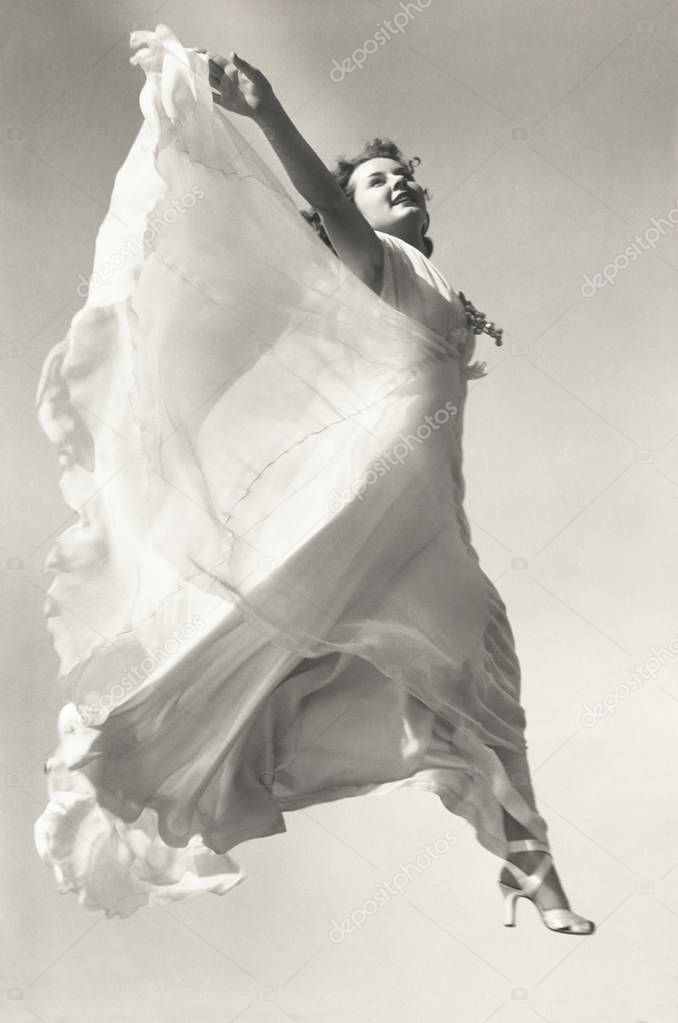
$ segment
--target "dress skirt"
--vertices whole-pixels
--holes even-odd
[[[143,125],[119,173],[99,235],[87,301],[45,363],[37,398],[39,421],[59,452],[61,493],[79,519],[60,536],[44,564],[51,577],[45,611],[67,701],[59,715],[59,745],[46,765],[50,802],[35,827],[37,849],[63,891],[74,891],[85,907],[124,917],[142,905],[205,890],[223,894],[244,878],[229,850],[244,841],[285,831],[284,812],[331,800],[409,786],[435,792],[448,810],[469,820],[486,849],[505,857],[504,809],[544,843],[548,835],[530,788],[518,660],[504,602],[478,563],[463,505],[462,438],[472,336],[465,323],[443,335],[389,305],[343,267],[304,222],[284,188],[211,97],[205,60],[160,26],[132,37],[146,80],[141,95]]]

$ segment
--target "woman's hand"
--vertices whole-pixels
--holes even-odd
[[[209,80],[213,93],[214,102],[230,112],[257,120],[269,109],[274,98],[273,89],[263,73],[233,52],[229,59],[209,51],[197,51],[206,53],[209,59]]]

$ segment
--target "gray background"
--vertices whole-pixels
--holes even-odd
[[[678,657],[663,654],[660,670],[596,721],[583,717],[584,707],[613,696],[635,665],[649,668],[654,649],[677,637],[678,404],[675,400],[678,234],[667,221],[650,247],[651,218],[677,217],[678,1],[434,0],[359,68],[334,83],[328,74],[401,9],[393,0],[249,2],[5,2],[2,69],[3,315],[0,330],[3,482],[0,563],[3,601],[2,840],[3,943],[0,1021],[53,1023],[286,1021],[392,1023],[454,1018],[465,1023],[675,1023],[678,1010],[678,823],[675,810]],[[234,850],[250,878],[223,899],[206,895],[111,922],[78,908],[74,896],[59,894],[33,848],[32,827],[46,800],[42,764],[55,742],[57,709],[69,698],[53,683],[57,664],[43,624],[44,560],[57,535],[74,519],[58,494],[56,458],[34,417],[33,400],[42,361],[82,303],[74,289],[91,268],[95,235],[106,209],[113,179],[141,122],[137,98],[144,75],[128,64],[130,29],[167,23],[185,44],[239,52],[263,70],[307,139],[326,161],[386,134],[424,161],[417,177],[433,191],[431,233],[439,269],[507,332],[502,350],[482,338],[477,350],[492,372],[471,385],[466,431],[467,506],[480,559],[507,602],[524,670],[524,696],[536,792],[573,907],[599,921],[599,934],[579,940],[550,934],[523,902],[517,931],[502,928],[497,860],[479,846],[469,828],[428,794],[409,792],[340,801],[285,815],[289,832]],[[458,843],[340,944],[328,940],[332,920],[345,918],[450,827]],[[581,294],[582,280],[615,260],[637,233],[648,250],[589,298]],[[237,125],[279,171],[268,145],[242,121]]]

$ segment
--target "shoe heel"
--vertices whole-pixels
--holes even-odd
[[[516,902],[521,893],[510,886],[505,885],[499,882],[499,887],[503,895],[504,913],[504,926],[513,928],[516,924]]]

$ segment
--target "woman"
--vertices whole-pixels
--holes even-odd
[[[484,375],[472,359],[475,333],[502,334],[450,287],[432,263],[425,192],[395,144],[378,139],[331,174],[298,132],[261,73],[239,57],[184,50],[168,28],[132,37],[147,46],[132,59],[148,74],[142,101],[146,122],[120,174],[99,239],[89,299],[64,342],[48,358],[39,395],[42,423],[66,454],[62,492],[92,490],[88,516],[51,554],[50,622],[63,676],[88,703],[62,711],[60,746],[49,764],[51,803],[35,828],[39,850],[64,890],[76,890],[83,904],[126,916],[142,901],[177,897],[200,888],[221,893],[243,878],[226,852],[241,841],[286,830],[281,811],[352,795],[409,786],[435,791],[448,809],[469,819],[483,845],[504,859],[500,882],[510,927],[519,896],[532,900],[547,928],[570,934],[592,934],[595,925],[571,911],[550,856],[546,823],[537,811],[526,758],[519,667],[503,601],[479,567],[462,504],[461,435],[467,379]],[[325,246],[296,218],[278,183],[213,104],[253,120],[274,148]],[[121,230],[115,220],[143,231],[144,250],[113,274]],[[136,436],[143,454],[126,483],[119,441],[101,428],[102,418],[119,436]],[[148,652],[195,609],[196,630],[172,651]],[[201,198],[189,214],[168,219],[169,197],[183,189]],[[133,649],[147,653],[141,679],[120,668]],[[94,418],[84,414],[101,395],[118,397]],[[96,623],[97,638],[86,636],[69,612]],[[151,213],[161,226],[149,239]]]

